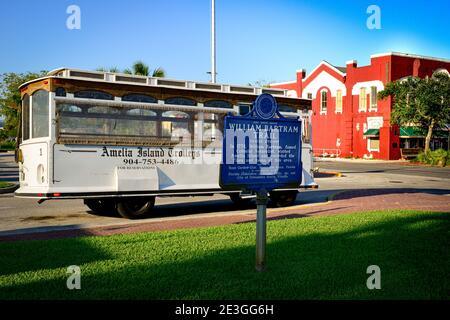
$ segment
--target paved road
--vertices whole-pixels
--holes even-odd
[[[330,160],[317,160],[314,166],[324,169],[338,171],[342,172],[343,174],[350,173],[378,173],[393,174],[434,178],[445,178],[450,179],[450,167],[440,168],[442,167],[421,166],[401,161],[392,161],[360,160],[344,160],[346,161],[338,160],[334,161]]]
[[[107,217],[93,215],[88,213],[88,209],[83,205],[82,200],[70,200],[48,201],[38,206],[36,200],[15,198],[10,195],[0,195],[0,236],[11,232],[18,233],[32,231],[44,231],[53,228],[67,229],[80,227],[113,226],[125,223],[137,224],[152,221],[161,221],[185,219],[202,216],[207,217],[223,217],[236,214],[247,215],[255,213],[254,204],[244,208],[235,208],[227,196],[217,195],[212,197],[158,198],[153,218],[130,222],[118,217],[111,216]],[[330,170],[340,171],[344,173],[344,177],[325,177],[316,179],[321,189],[302,192],[297,199],[296,206],[297,210],[304,210],[311,206],[319,205],[327,202],[328,196],[342,190],[393,188],[407,188],[415,193],[450,194],[450,168],[413,167],[398,163],[345,161],[319,161],[314,164],[323,171]],[[0,157],[0,178],[17,179],[17,170],[12,162],[13,156]],[[277,212],[276,208],[270,211]]]

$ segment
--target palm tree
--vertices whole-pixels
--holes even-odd
[[[136,61],[132,66],[131,68],[127,68],[122,71],[123,73],[133,75],[145,76],[149,76],[150,74],[150,70],[149,66],[142,61]],[[165,72],[163,68],[159,67],[158,67],[151,72],[152,77],[165,77]],[[96,71],[107,72],[120,73],[120,71],[117,67],[107,68],[106,68],[101,67],[96,69]]]

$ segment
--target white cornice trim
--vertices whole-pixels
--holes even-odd
[[[339,74],[343,76],[344,76],[347,74],[342,72],[328,62],[324,60],[322,60],[308,75],[302,80],[305,81],[306,81],[314,72],[320,68],[320,66],[325,65],[329,67],[333,70],[337,72]]]

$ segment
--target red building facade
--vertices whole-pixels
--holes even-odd
[[[390,98],[383,100],[377,100],[377,93],[385,88],[386,83],[410,76],[416,76],[420,77],[431,76],[436,72],[444,72],[448,74],[450,70],[450,60],[399,53],[386,53],[371,56],[371,61],[370,65],[358,67],[357,62],[353,60],[347,62],[345,67],[334,66],[323,60],[308,76],[304,70],[296,71],[296,80],[282,83],[272,83],[270,87],[288,89],[291,95],[306,98],[312,99],[312,109],[313,147],[316,155],[332,155],[342,157],[353,157],[395,160],[400,158],[400,127],[390,125],[390,115],[392,108],[392,102]]]

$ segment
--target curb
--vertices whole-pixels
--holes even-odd
[[[19,188],[19,184],[15,184],[14,186],[4,188],[0,188],[0,194],[3,194],[12,193],[18,189]]]
[[[336,171],[320,171],[320,170],[316,173],[321,174],[328,175],[332,175],[336,177],[341,177],[345,176],[340,172]]]
[[[331,202],[334,201],[335,197],[338,196],[338,195],[346,192],[350,190],[340,190],[342,191],[338,191],[328,196],[327,200],[329,201],[327,202]]]

